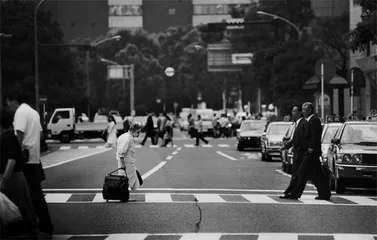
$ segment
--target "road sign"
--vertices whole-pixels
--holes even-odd
[[[235,64],[250,64],[252,63],[252,59],[254,54],[250,53],[235,53],[237,54],[232,54],[232,63]]]
[[[42,95],[39,99],[40,104],[41,103],[43,103],[47,102],[47,97],[43,96]]]
[[[109,65],[108,68],[108,79],[129,79],[129,74],[127,66],[115,65]]]
[[[323,70],[324,80],[325,82],[329,82],[335,75],[336,71],[336,67],[335,64],[332,60],[328,59],[322,59],[318,60],[315,66],[315,74],[318,79],[321,79],[321,66],[323,62]]]
[[[172,77],[175,73],[175,72],[174,68],[170,67],[167,67],[165,70],[165,75],[169,77]]]

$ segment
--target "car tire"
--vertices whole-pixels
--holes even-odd
[[[343,194],[345,191],[345,186],[343,182],[342,183],[341,179],[337,178],[335,178],[335,192],[338,194]]]
[[[289,174],[292,174],[292,165],[288,165],[287,168],[287,172],[285,173]]]
[[[65,132],[61,133],[59,137],[59,141],[62,143],[70,143],[71,140],[70,139],[69,133],[68,132]]]
[[[282,168],[283,172],[285,172],[286,174],[287,170],[287,166],[283,160],[282,164]]]
[[[265,157],[266,161],[272,161],[272,157],[269,155],[268,155],[267,151],[265,154],[266,156]]]

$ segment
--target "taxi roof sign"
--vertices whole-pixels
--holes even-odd
[[[368,121],[376,121],[377,123],[377,109],[373,109],[373,111],[372,109],[368,117],[367,118]]]

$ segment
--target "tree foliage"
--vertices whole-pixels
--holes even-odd
[[[350,48],[354,51],[364,51],[369,49],[370,43],[377,44],[377,2],[374,0],[353,0],[354,5],[362,7],[362,21],[357,24],[356,28],[350,31],[349,34],[350,44]]]
[[[11,39],[4,40],[2,49],[3,91],[5,94],[10,91],[21,91],[25,93],[25,100],[35,107],[35,82],[34,59],[34,28],[33,17],[35,6],[33,1],[27,1],[13,0],[13,1],[1,1],[2,13],[2,32],[14,35]],[[83,102],[81,74],[78,70],[77,65],[73,59],[68,48],[60,48],[40,46],[39,51],[40,94],[48,97],[48,106],[55,107],[61,107],[76,104],[78,108],[83,106],[75,103]],[[46,11],[42,8],[39,9],[37,16],[38,22],[38,39],[40,43],[54,44],[63,42],[63,34],[57,23],[53,21],[50,13]]]

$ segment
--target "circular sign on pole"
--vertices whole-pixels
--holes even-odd
[[[324,80],[325,82],[329,82],[335,75],[336,71],[336,66],[334,62],[332,60],[328,59],[321,59],[317,61],[315,67],[315,74],[317,78],[321,80],[321,66],[323,62],[323,70]]]
[[[352,83],[352,73],[353,75],[353,85],[356,87],[360,87],[365,86],[365,77],[361,69],[357,67],[352,67],[354,68],[350,68],[347,72],[347,80],[351,85]]]
[[[173,108],[178,108],[178,103],[176,102],[174,102],[173,106],[175,107]]]
[[[173,76],[175,72],[174,68],[170,67],[167,67],[165,70],[165,75],[169,77],[172,77]]]

